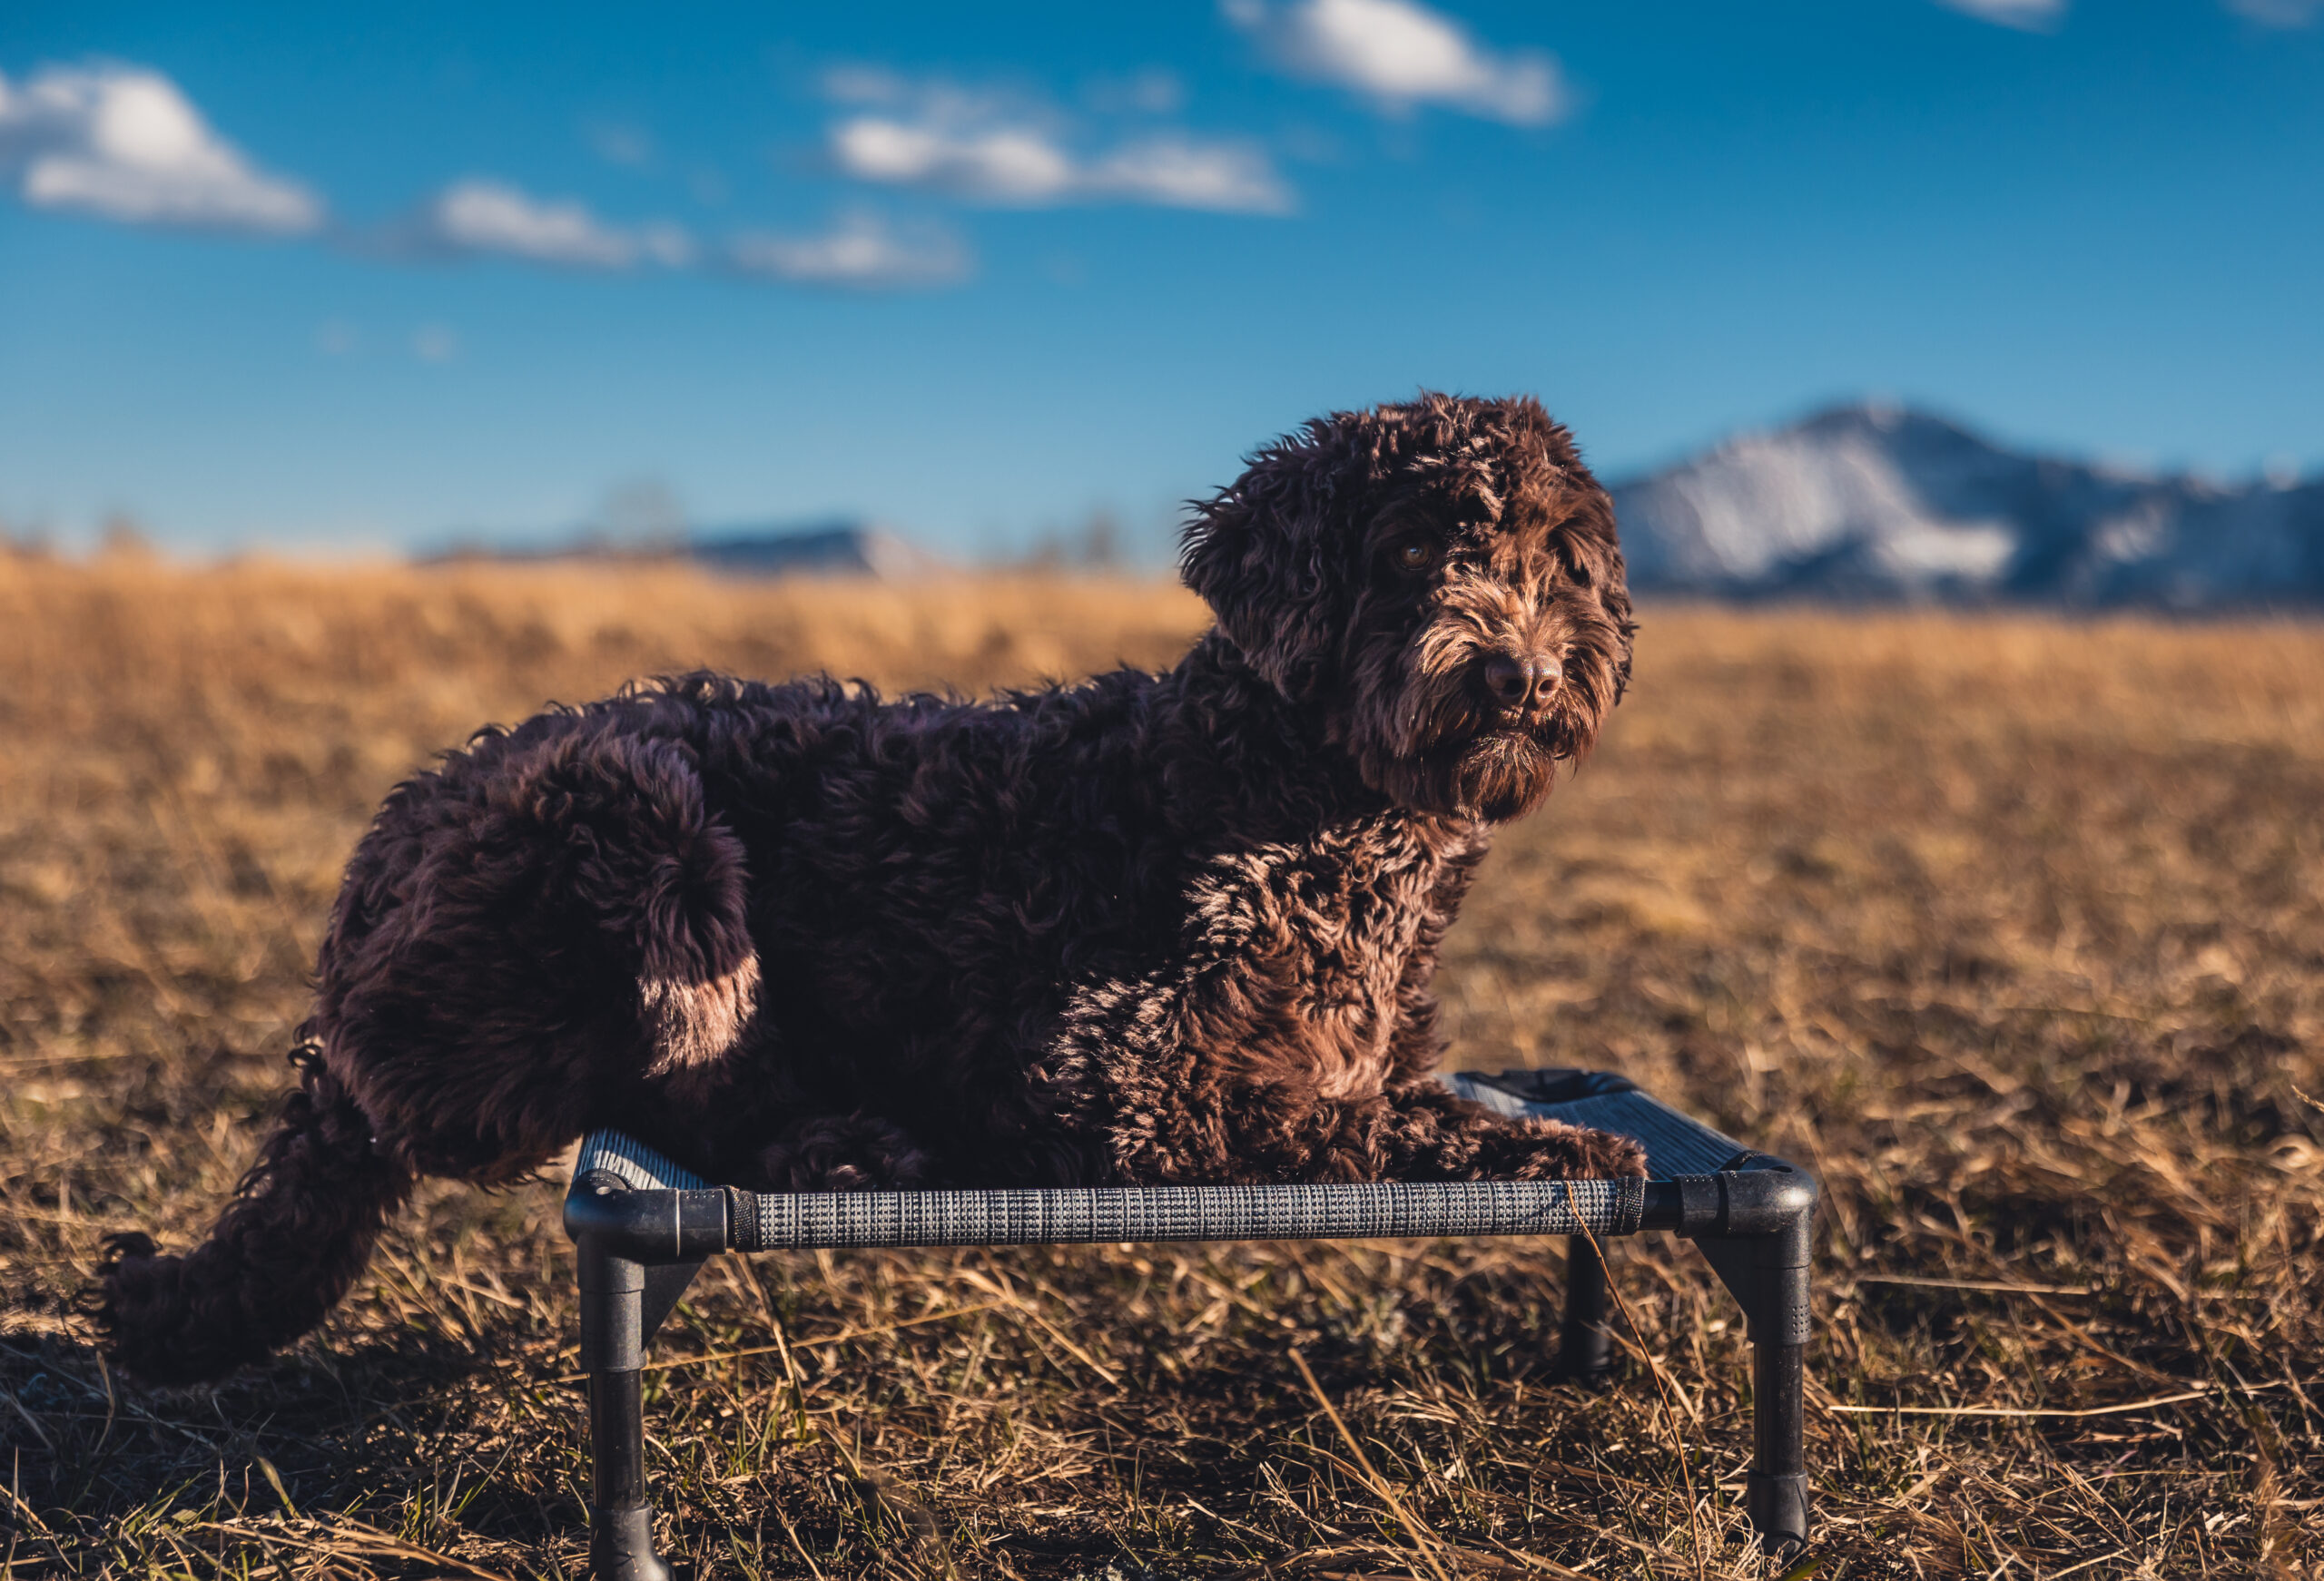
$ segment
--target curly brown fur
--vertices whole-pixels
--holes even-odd
[[[390,1156],[372,1147],[369,1120],[331,1075],[302,1050],[302,1085],[287,1096],[263,1148],[204,1243],[184,1258],[156,1258],[151,1240],[139,1233],[112,1237],[99,1316],[111,1332],[114,1359],[148,1380],[169,1383],[201,1380],[258,1360],[316,1326],[362,1272],[380,1226],[409,1193],[413,1177]]]
[[[210,1242],[182,1261],[132,1248],[108,1271],[105,1314],[123,1362],[154,1379],[213,1375],[301,1333],[340,1295],[414,1176],[501,1181],[537,1167],[590,1127],[618,1124],[714,1177],[774,1189],[1559,1177],[1639,1173],[1643,1156],[1626,1138],[1490,1115],[1429,1079],[1442,1048],[1430,987],[1441,940],[1497,824],[1532,810],[1592,741],[1629,677],[1631,624],[1610,505],[1566,435],[1533,401],[1422,398],[1319,419],[1257,453],[1236,483],[1195,508],[1181,567],[1218,622],[1169,673],[1123,672],[978,704],[811,680],[773,686],[698,673],[487,732],[392,792],[351,863],[319,958],[315,1069]]]

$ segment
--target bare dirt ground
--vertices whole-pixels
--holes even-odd
[[[2324,1560],[2324,628],[1647,610],[1636,688],[1594,761],[1502,844],[1452,945],[1444,988],[1462,1064],[1614,1065],[1738,1135],[1809,1164],[1825,1182],[1809,1429],[1823,1531],[1790,1576],[2314,1575]],[[0,1543],[9,1576],[571,1576],[583,1561],[575,1306],[553,1182],[494,1195],[430,1189],[321,1335],[217,1389],[150,1393],[106,1372],[74,1306],[108,1232],[141,1227],[183,1246],[233,1184],[274,1094],[336,871],[385,789],[475,726],[696,663],[770,676],[812,668],[968,690],[1172,656],[1203,618],[1181,593],[1136,584],[1000,581],[919,588],[714,584],[677,570],[173,568],[123,555],[87,565],[0,558]],[[1735,1312],[1690,1250],[1656,1235],[1620,1247],[1614,1274],[1637,1328],[1611,1388],[1590,1394],[1551,1378],[1561,1248],[1528,1242],[1071,1249],[720,1259],[659,1341],[648,1399],[665,1547],[695,1576],[1714,1576],[1773,1574],[1741,1540],[1747,1358]]]

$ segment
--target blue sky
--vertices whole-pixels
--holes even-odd
[[[1472,0],[1246,0],[1172,6],[144,5],[13,0],[0,30],[0,523],[77,543],[116,511],[183,549],[379,547],[551,533],[661,495],[705,525],[869,513],[959,556],[1004,552],[1105,508],[1159,550],[1178,500],[1232,476],[1244,450],[1315,411],[1435,388],[1539,393],[1616,476],[1837,398],[1872,394],[1933,405],[2015,442],[2222,475],[2324,467],[2324,0],[1858,0],[1523,5]]]

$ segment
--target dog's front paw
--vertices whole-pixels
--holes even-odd
[[[821,1116],[795,1123],[756,1156],[757,1184],[763,1189],[778,1192],[819,1192],[918,1189],[931,1173],[931,1158],[903,1130],[889,1122],[860,1112],[852,1115]]]
[[[1483,1178],[1518,1180],[1597,1179],[1645,1176],[1648,1169],[1645,1147],[1633,1138],[1551,1120],[1530,1119],[1494,1135],[1481,1152]]]

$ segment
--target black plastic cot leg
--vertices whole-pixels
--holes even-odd
[[[1606,1270],[1599,1249],[1587,1235],[1568,1237],[1568,1280],[1558,1370],[1565,1378],[1585,1380],[1604,1374],[1611,1366],[1611,1335],[1608,1324],[1608,1285]]]
[[[635,1370],[591,1374],[589,1401],[592,1444],[591,1569],[599,1581],[669,1581],[672,1571],[653,1546],[651,1510],[646,1499],[643,1461],[642,1392],[640,1373]]]
[[[1780,1164],[1721,1173],[1713,1180],[1680,1182],[1682,1191],[1695,1197],[1686,1217],[1700,1216],[1700,1227],[1681,1223],[1744,1310],[1753,1356],[1754,1455],[1747,1478],[1747,1509],[1765,1549],[1775,1554],[1804,1544],[1810,1534],[1812,1514],[1804,1447],[1804,1350],[1810,1337],[1809,1267],[1816,1187],[1809,1178]]]
[[[588,1397],[591,1450],[591,1574],[601,1581],[671,1581],[672,1571],[654,1546],[645,1477],[641,1369],[644,1361],[645,1271],[637,1262],[606,1253],[593,1236],[584,1236],[578,1247],[581,1306],[581,1361],[589,1377]]]
[[[1812,1519],[1804,1452],[1804,1359],[1810,1331],[1809,1267],[1813,1200],[1772,1232],[1749,1238],[1746,1331],[1754,1350],[1754,1460],[1747,1479],[1748,1513],[1770,1552],[1807,1541]]]
[[[1773,1233],[1751,1237],[1747,1331],[1754,1351],[1754,1462],[1747,1479],[1748,1514],[1769,1551],[1807,1542],[1811,1526],[1810,1493],[1805,1469],[1804,1430],[1805,1348],[1810,1336],[1809,1265],[1813,1200]]]
[[[1809,1494],[1804,1467],[1804,1346],[1764,1341],[1754,1345],[1754,1459],[1747,1479],[1748,1513],[1766,1548],[1772,1552],[1807,1540],[1810,1523]]]

